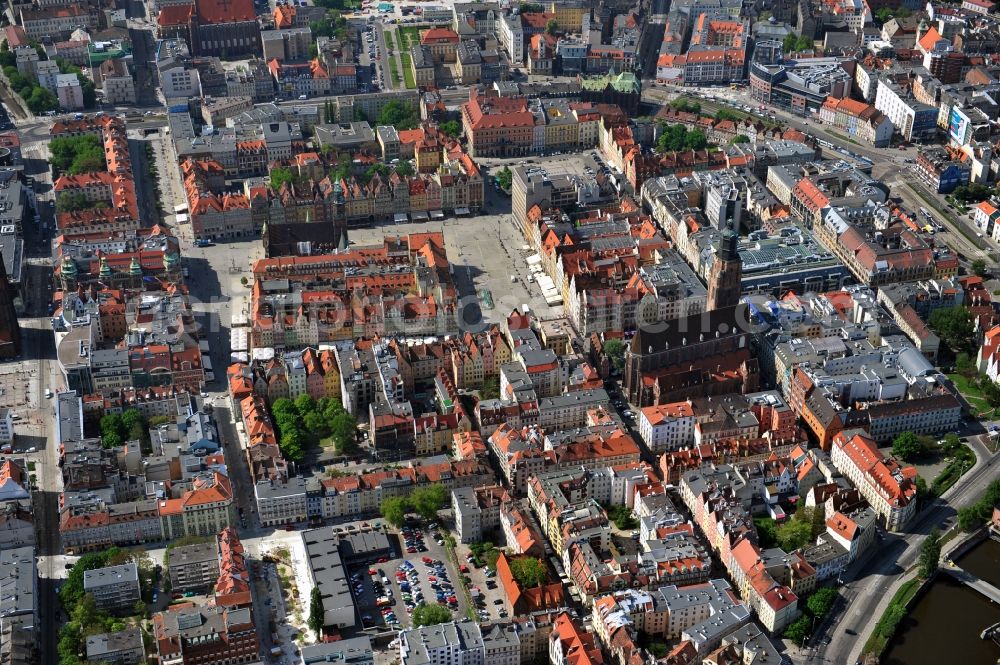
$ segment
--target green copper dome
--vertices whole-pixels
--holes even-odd
[[[76,276],[78,271],[75,263],[69,255],[65,255],[61,265],[61,274],[64,276]]]

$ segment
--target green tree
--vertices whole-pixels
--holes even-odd
[[[387,103],[382,109],[378,117],[377,124],[382,125],[390,125],[394,127],[398,130],[405,130],[412,129],[418,125],[420,121],[420,117],[416,108],[411,104],[394,100]]]
[[[101,147],[98,138],[92,134],[82,136],[53,138],[49,141],[50,161],[54,169],[60,172],[67,171],[78,153],[89,151],[98,151]]]
[[[619,372],[624,371],[625,359],[625,346],[621,339],[612,338],[605,341],[603,348],[604,355],[607,357],[613,368]]]
[[[413,510],[429,521],[437,518],[437,513],[446,505],[448,498],[447,492],[442,484],[431,484],[414,489],[410,496],[410,503]]]
[[[811,534],[810,538],[814,539],[826,531],[825,516],[825,511],[816,508],[803,506],[798,509],[792,518],[810,525]]]
[[[367,173],[368,177],[370,178],[377,174],[381,176],[388,176],[391,172],[390,168],[383,163],[379,162],[379,163],[374,164],[368,168]]]
[[[317,437],[323,437],[330,433],[329,427],[327,421],[319,411],[313,411],[305,415],[302,420],[304,426],[307,432]]]
[[[814,48],[814,42],[809,36],[797,36],[793,33],[789,33],[785,38],[783,42],[783,48],[784,52],[798,52],[810,50]]]
[[[121,422],[123,427],[130,432],[138,427],[139,428],[146,428],[146,421],[140,410],[133,408],[128,408],[121,415]]]
[[[85,593],[68,612],[71,620],[84,629],[93,625],[100,619],[100,614],[92,594]]]
[[[112,547],[103,551],[83,554],[70,571],[65,582],[61,586],[59,594],[61,602],[65,608],[73,608],[84,594],[83,581],[85,572],[91,570],[105,567],[110,557],[118,553],[118,548]]]
[[[653,641],[646,644],[646,650],[653,656],[658,659],[666,656],[668,649],[667,645],[661,642]]]
[[[938,569],[941,552],[940,533],[935,527],[931,532],[924,540],[921,546],[921,550],[918,562],[918,573],[922,579],[927,579]]]
[[[557,21],[553,18],[548,20],[545,27],[545,33],[548,35],[554,35],[558,29],[558,25]]]
[[[57,650],[60,665],[81,665],[82,662],[79,657],[83,640],[83,635],[79,625],[71,621],[62,626],[59,632],[59,637],[57,646]]]
[[[912,432],[907,431],[897,436],[893,441],[891,451],[894,456],[905,461],[909,461],[921,455],[924,451],[923,446],[917,436]]]
[[[929,323],[932,328],[953,353],[965,352],[971,356],[976,352],[976,337],[973,317],[969,309],[963,305],[951,308],[942,308],[934,310],[930,315]]]
[[[783,637],[797,645],[802,645],[806,639],[811,635],[812,619],[806,616],[802,616],[790,625],[784,630]]]
[[[90,208],[90,202],[85,194],[81,193],[64,192],[58,195],[56,202],[56,208],[57,212],[63,213],[80,211]]]
[[[701,110],[700,102],[694,101],[687,97],[679,97],[670,103],[671,108],[681,112],[697,114],[700,114]]]
[[[948,454],[952,454],[961,447],[962,443],[959,435],[953,432],[946,433],[942,439],[941,447],[944,452]]]
[[[819,589],[808,598],[806,602],[806,608],[810,614],[818,619],[822,619],[829,612],[839,595],[836,589],[827,587]]]
[[[1000,480],[994,480],[989,484],[981,497],[975,502],[960,509],[958,513],[958,524],[964,531],[973,531],[990,518],[994,506],[1000,505]]]
[[[777,545],[777,530],[775,521],[768,518],[755,518],[754,522],[757,532],[759,544],[763,548],[769,548]]]
[[[743,144],[750,143],[750,139],[747,135],[743,134],[737,134],[734,138],[730,140],[730,143],[734,145],[739,144]]]
[[[357,423],[355,418],[350,413],[343,411],[332,419],[329,423],[330,434],[336,447],[337,452],[342,455],[349,455],[354,454],[357,450]]]
[[[430,626],[448,622],[452,620],[453,616],[450,610],[443,605],[435,603],[435,604],[420,603],[414,609],[412,615],[412,623],[414,628],[425,626]]]
[[[439,128],[444,133],[452,138],[458,138],[462,132],[462,124],[455,120],[450,120],[440,124]]]
[[[987,199],[994,194],[994,189],[980,183],[971,183],[957,187],[952,193],[953,198],[965,203],[977,203]]]
[[[482,386],[479,390],[479,396],[481,400],[486,400],[499,399],[501,395],[500,393],[499,382],[496,377],[487,377],[484,381]]]
[[[511,575],[522,589],[533,588],[539,586],[548,581],[548,573],[544,563],[536,557],[525,556],[511,559],[509,563]]]
[[[498,172],[496,176],[496,181],[500,188],[509,192],[512,185],[512,171],[506,166]]]
[[[49,90],[40,86],[37,86],[32,89],[30,94],[25,100],[26,104],[31,112],[37,114],[42,114],[48,111],[57,110],[59,106],[58,98]]]
[[[958,373],[971,378],[972,376],[976,374],[976,366],[970,357],[968,353],[963,352],[956,355],[955,369]]]
[[[614,522],[618,529],[624,531],[630,531],[638,528],[639,523],[628,506],[619,504],[608,507],[607,511],[609,519]]]
[[[714,119],[719,121],[724,120],[739,121],[744,117],[743,115],[727,108],[719,108],[713,115]]]
[[[280,190],[283,185],[287,184],[292,187],[298,179],[296,175],[289,168],[283,167],[276,167],[271,170],[270,175],[270,183],[272,188],[276,191]]]
[[[687,132],[684,142],[685,149],[690,150],[704,150],[708,145],[707,138],[702,130],[696,129]]]
[[[982,277],[986,276],[987,272],[987,265],[984,259],[976,259],[971,262],[971,267],[975,275]]]
[[[300,417],[304,416],[308,413],[316,410],[317,404],[315,400],[310,395],[303,393],[297,397],[294,401],[295,408]]]
[[[105,158],[102,154],[90,153],[85,153],[77,156],[74,160],[69,170],[70,174],[74,175],[83,173],[98,172],[106,168]],[[29,101],[29,107],[32,105]]]
[[[470,543],[470,550],[476,559],[478,565],[485,565],[492,570],[495,570],[496,563],[500,553],[493,543],[489,541],[482,541]]]
[[[313,587],[310,599],[310,609],[308,621],[308,626],[317,637],[321,636],[325,624],[324,613],[324,609],[321,592],[318,587]]]
[[[802,547],[811,541],[812,533],[812,529],[811,524],[800,520],[791,519],[777,527],[776,532],[778,545],[787,552],[798,549]]]
[[[410,177],[415,175],[415,171],[411,163],[407,160],[403,160],[398,163],[394,168],[395,172],[400,176],[405,177]]]
[[[657,151],[662,152],[676,152],[686,150],[704,150],[709,144],[703,131],[697,129],[689,130],[682,124],[663,126],[663,130],[657,141]]]
[[[405,521],[406,516],[410,509],[410,503],[406,497],[390,497],[383,500],[380,506],[380,515],[391,524],[397,527],[402,526]]]
[[[319,410],[328,423],[332,421],[337,415],[345,411],[341,402],[338,400],[330,398],[322,398],[317,406]]]
[[[294,462],[300,462],[304,457],[303,447],[304,445],[304,438],[300,430],[289,428],[282,433],[279,443],[279,448],[284,458]]]

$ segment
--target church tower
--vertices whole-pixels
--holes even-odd
[[[742,271],[742,263],[738,251],[739,236],[731,222],[722,232],[720,244],[717,250],[710,270],[708,283],[707,310],[712,311],[725,308],[733,307],[739,303],[742,291],[741,283]]]

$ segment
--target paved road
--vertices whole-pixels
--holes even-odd
[[[382,89],[388,91],[396,89],[395,83],[392,78],[389,65],[389,50],[385,38],[385,30],[392,26],[385,25],[380,21],[374,22],[376,38],[378,45],[376,55],[381,55],[381,60],[377,60],[377,64],[382,73]],[[405,87],[401,78],[399,85],[399,89]],[[390,57],[397,58],[395,54]],[[398,46],[394,40],[394,46]]]
[[[909,533],[902,536],[889,536],[880,545],[876,555],[861,564],[858,570],[851,571],[843,577],[851,582],[842,590],[846,606],[832,624],[817,633],[812,640],[820,647],[805,654],[792,654],[800,662],[821,662],[842,665],[856,662],[872,630],[904,578],[904,573],[916,563],[924,537],[934,528],[944,532],[955,523],[956,507],[962,507],[976,500],[988,484],[997,477],[999,468],[994,457],[977,437],[972,437],[970,443],[977,456],[977,463],[955,486],[922,512],[908,528]],[[846,629],[855,631],[857,636],[847,635]]]
[[[156,43],[151,24],[140,23],[129,20],[129,36],[133,46],[133,60],[135,68],[136,94],[137,101],[140,105],[153,104],[158,104],[157,94],[158,78],[158,72],[155,65]]]

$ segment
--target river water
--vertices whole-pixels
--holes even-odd
[[[994,642],[980,639],[979,634],[985,628],[1000,621],[1000,607],[947,575],[938,576],[901,625],[897,634],[882,660],[883,665],[935,665],[945,663],[961,663],[965,665],[995,665],[1000,657],[1000,648]],[[1000,587],[1000,543],[988,539],[956,562],[966,570],[982,579]]]

